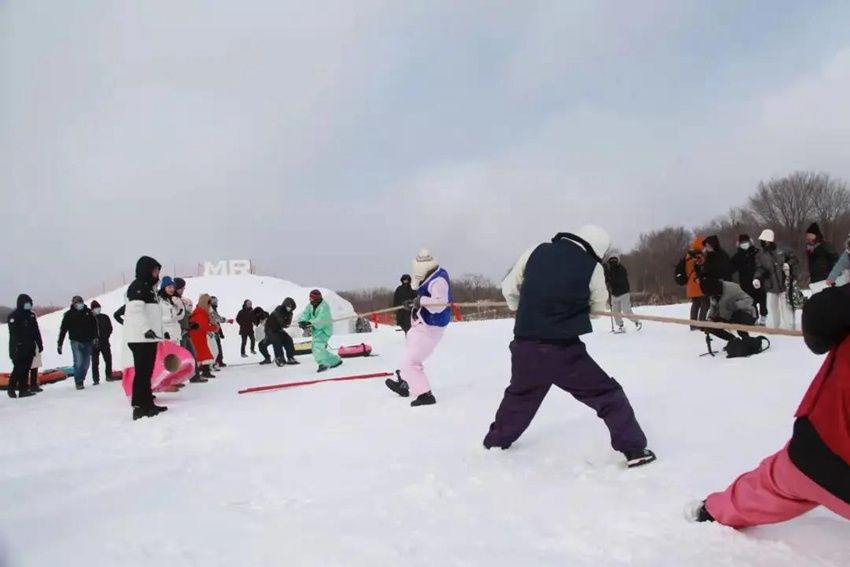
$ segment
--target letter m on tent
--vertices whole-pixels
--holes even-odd
[[[204,267],[204,276],[216,276],[227,275],[229,266],[227,261],[220,261],[216,262],[205,262]]]

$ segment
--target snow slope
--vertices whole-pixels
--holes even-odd
[[[850,547],[850,523],[821,510],[786,524],[738,532],[721,526],[688,524],[681,516],[684,504],[720,488],[782,446],[791,432],[793,411],[822,359],[810,355],[799,339],[779,338],[769,352],[748,360],[698,358],[704,347],[701,336],[678,327],[648,324],[642,332],[618,336],[607,333],[608,321],[596,322],[597,333],[586,338],[591,352],[626,388],[660,461],[639,470],[624,470],[621,456],[611,451],[604,426],[591,411],[554,389],[526,435],[508,451],[486,451],[480,446],[509,377],[510,321],[453,324],[428,366],[439,405],[415,409],[386,390],[381,380],[335,383],[240,397],[236,392],[244,387],[316,377],[311,361],[293,368],[247,366],[227,368],[216,380],[159,397],[171,410],[157,419],[132,422],[126,400],[118,385],[106,384],[77,393],[68,380],[29,400],[0,400],[0,419],[4,432],[0,448],[0,534],[13,566],[453,565],[664,566],[846,566]],[[348,361],[334,375],[395,369],[403,347],[403,334],[383,329],[369,337],[380,357]],[[235,339],[224,342],[230,363],[239,362]],[[684,315],[683,306],[650,310],[652,313]],[[334,338],[333,344],[360,342],[364,336]]]
[[[234,320],[245,299],[252,299],[254,306],[262,307],[269,312],[287,297],[292,297],[298,305],[297,316],[308,303],[310,287],[302,287],[288,281],[275,278],[250,275],[234,276],[213,276],[186,278],[187,284],[184,296],[189,298],[196,304],[201,293],[208,293],[219,298],[219,314]],[[59,329],[64,311],[48,314],[38,319],[45,346],[44,361],[45,368],[72,365],[71,349],[66,338],[65,355],[60,357],[56,351]],[[101,304],[104,312],[111,316],[124,302],[127,285],[100,296],[85,299],[89,306],[93,298]],[[334,319],[355,314],[350,303],[331,290],[319,288],[330,305]],[[114,323],[115,333],[111,341],[116,362],[116,368],[120,368],[122,327]],[[335,333],[353,333],[354,320],[335,323]],[[0,356],[0,372],[11,372],[11,363],[7,356]],[[0,324],[0,345],[8,345],[8,327]],[[234,324],[224,325],[225,336],[238,336],[238,327]]]

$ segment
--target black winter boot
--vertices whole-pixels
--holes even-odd
[[[432,405],[436,404],[436,399],[430,391],[419,396],[411,402],[411,407],[416,407],[421,406]]]
[[[389,379],[385,380],[385,385],[392,391],[402,397],[405,398],[409,397],[410,393],[409,388],[409,384],[404,380],[400,376],[400,372],[396,371],[397,380]]]
[[[627,468],[634,468],[648,464],[656,460],[656,455],[651,451],[645,448],[644,450],[631,452],[625,452],[624,454],[627,460]]]

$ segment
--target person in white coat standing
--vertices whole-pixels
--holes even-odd
[[[755,277],[752,283],[755,290],[764,289],[767,296],[767,315],[766,326],[770,327],[788,329],[794,328],[794,314],[788,299],[788,287],[786,282],[791,274],[792,264],[795,260],[788,254],[776,246],[774,230],[764,229],[759,238],[761,249],[756,258],[756,264]]]
[[[124,329],[124,339],[132,355],[135,371],[132,394],[133,420],[145,417],[153,417],[167,410],[167,407],[154,405],[151,381],[157,354],[157,346],[163,335],[162,324],[162,311],[156,292],[161,266],[155,259],[144,255],[138,261],[136,267],[136,278],[128,288],[125,302]]]

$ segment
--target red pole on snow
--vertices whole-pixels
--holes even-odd
[[[256,387],[249,388],[238,391],[238,394],[255,393],[260,392],[277,390],[328,382],[336,382],[361,380],[393,376],[392,372],[381,372],[377,373],[330,378],[319,379]]]

